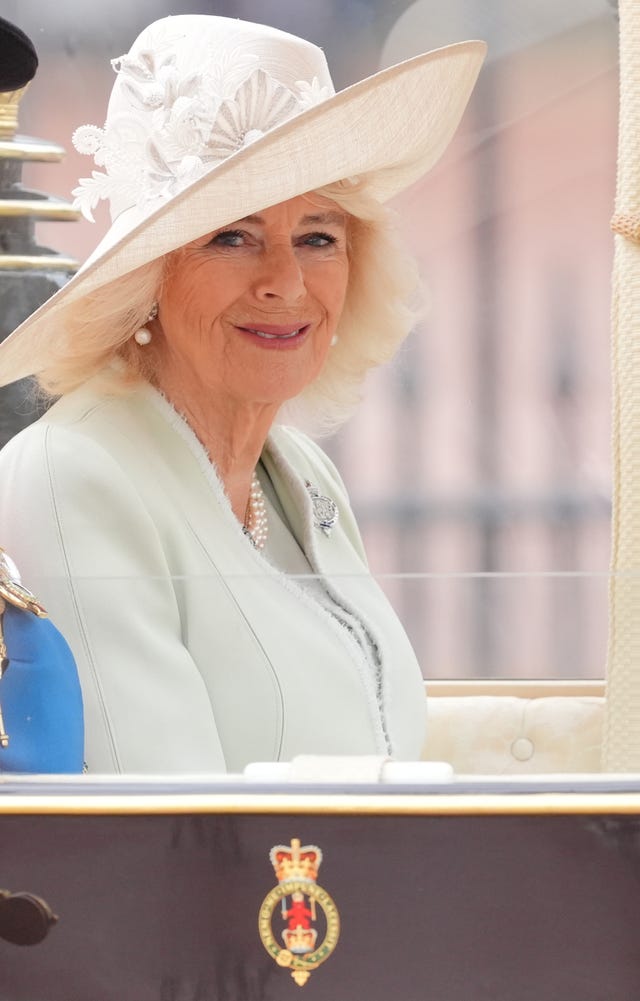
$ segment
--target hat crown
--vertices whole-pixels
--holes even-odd
[[[268,26],[208,15],[182,15],[158,20],[143,31],[127,54],[111,61],[117,76],[109,103],[105,127],[81,126],[72,139],[79,152],[90,154],[105,172],[95,172],[75,189],[76,205],[92,221],[92,210],[100,199],[109,199],[113,219],[132,206],[147,203],[150,212],[202,175],[279,125],[332,96],[335,92],[323,51],[307,41]]]

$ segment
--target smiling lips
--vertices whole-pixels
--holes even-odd
[[[240,326],[236,328],[244,333],[259,339],[266,346],[284,346],[288,344],[292,346],[304,337],[310,328],[309,322],[304,324],[274,325],[261,325],[257,327]]]

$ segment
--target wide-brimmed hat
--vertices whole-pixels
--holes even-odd
[[[451,139],[472,91],[487,47],[480,41],[463,42],[415,57],[335,93],[323,51],[309,42],[267,26],[208,15],[181,15],[156,21],[141,33],[128,54],[111,61],[116,75],[104,127],[83,125],[74,132],[73,143],[80,152],[93,155],[97,168],[75,188],[76,204],[89,217],[101,198],[110,201],[112,225],[91,256],[69,283],[26,320],[0,347],[0,386],[45,369],[67,307],[108,283],[210,231],[301,194],[354,176],[366,181],[368,193],[380,201],[388,200],[422,176],[436,163]]]
[[[26,85],[35,75],[38,65],[38,58],[32,42],[19,28],[0,17],[0,92],[16,90]]]

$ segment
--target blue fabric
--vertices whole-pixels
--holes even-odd
[[[4,636],[10,663],[0,681],[0,705],[9,742],[8,748],[0,748],[0,772],[45,773],[79,773],[83,771],[84,729],[82,697],[74,658],[65,640],[49,620],[7,605],[2,621]]]

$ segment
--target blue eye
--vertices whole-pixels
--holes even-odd
[[[331,234],[320,232],[316,232],[308,234],[304,238],[304,242],[309,245],[315,247],[326,247],[336,244],[337,238]]]
[[[239,230],[226,230],[218,233],[213,236],[210,241],[210,244],[214,244],[232,247],[241,246],[243,242],[245,234]]]

